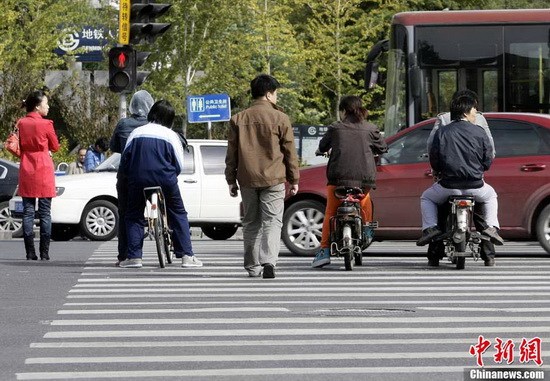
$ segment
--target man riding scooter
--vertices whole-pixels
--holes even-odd
[[[443,251],[442,241],[432,242],[429,245],[427,254],[428,260],[428,265],[436,267],[439,265],[439,260],[445,255]],[[486,266],[494,266],[495,250],[494,244],[490,240],[484,239],[480,244],[480,254]],[[433,139],[438,129],[443,126],[448,125],[451,121],[450,112],[438,114],[433,128],[427,140],[427,152],[430,151]],[[478,203],[474,206],[473,222],[477,231],[481,232],[489,227],[483,219],[483,212],[484,204]],[[493,151],[493,160],[496,155],[496,151],[494,145],[494,140],[487,122],[482,113],[478,111],[476,115],[475,124],[483,128],[487,135],[491,144]],[[454,99],[464,95],[472,97],[479,103],[478,95],[474,91],[467,89],[456,91],[451,98]],[[438,174],[434,174],[434,178],[438,178]]]
[[[495,244],[502,245],[504,240],[497,234],[499,225],[497,215],[498,208],[497,195],[493,188],[483,181],[483,172],[488,170],[494,157],[492,144],[483,128],[475,124],[477,113],[477,99],[471,95],[466,94],[458,96],[451,101],[451,123],[442,127],[435,133],[429,154],[431,166],[435,172],[440,174],[440,179],[424,192],[421,197],[422,220],[423,236],[417,241],[417,245],[422,246],[430,242],[442,233],[438,226],[438,206],[444,203],[450,195],[473,195],[476,202],[485,204],[483,211],[483,218],[489,226],[481,231],[482,235]],[[484,263],[489,266],[495,263],[487,258]],[[428,263],[432,266],[438,265],[434,263],[433,256]]]

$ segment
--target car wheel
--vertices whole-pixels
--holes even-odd
[[[51,232],[51,239],[55,241],[68,241],[74,238],[78,234],[79,230],[79,226],[76,224],[62,224],[52,223]]]
[[[225,225],[205,226],[201,227],[202,232],[208,237],[214,240],[225,240],[231,238],[236,232],[239,226],[228,224],[223,224]]]
[[[288,207],[284,214],[283,219],[282,239],[288,249],[294,254],[304,256],[312,256],[319,249],[322,235],[322,226],[324,217],[325,207],[321,202],[310,200],[303,200],[295,203]]]
[[[538,240],[542,247],[550,254],[550,205],[547,205],[542,211],[537,219],[536,230]]]
[[[105,200],[97,200],[88,204],[85,208],[83,212],[80,224],[80,229],[84,237],[85,237],[93,241],[109,241],[117,235],[118,223],[118,211],[117,206],[110,202]]]
[[[9,201],[0,202],[0,231],[12,231],[12,237],[17,238],[21,238],[23,235],[23,231],[22,220],[18,219],[14,219],[11,215],[9,209]]]

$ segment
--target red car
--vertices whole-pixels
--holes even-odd
[[[499,218],[502,238],[510,240],[524,240],[537,239],[546,251],[550,252],[550,116],[542,114],[512,113],[485,113],[495,144],[496,156],[490,169],[485,176],[486,181],[493,186],[499,196]],[[420,196],[433,182],[427,151],[426,142],[435,120],[430,118],[387,139],[389,151],[381,156],[377,171],[377,188],[371,192],[374,208],[374,218],[380,223],[375,233],[375,240],[417,240],[421,234]],[[291,252],[300,255],[312,255],[319,247],[326,200],[326,165],[302,168],[298,194],[285,200],[282,237],[285,244]]]

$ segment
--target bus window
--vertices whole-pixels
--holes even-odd
[[[506,108],[511,111],[540,112],[548,113],[550,109],[550,72],[549,45],[550,26],[524,26],[520,28],[513,26],[505,27],[506,32],[507,54],[507,81],[510,96]]]
[[[479,110],[484,112],[488,112],[492,111],[497,112],[499,109],[498,84],[498,72],[494,70],[484,70],[482,73],[482,82],[483,89],[482,96],[480,99],[481,104],[479,106]]]
[[[457,90],[457,73],[456,69],[451,71],[440,71],[438,77],[438,97],[439,95],[438,103],[438,113],[447,112],[449,109],[452,96]]]
[[[418,63],[423,73],[424,78],[431,78],[431,84],[425,80],[425,86],[431,85],[434,98],[437,104],[435,108],[431,105],[429,96],[422,99],[420,107],[422,120],[436,115],[427,111],[434,110],[438,113],[448,111],[451,97],[456,90],[469,89],[476,92],[484,103],[486,98],[498,97],[498,81],[489,82],[485,85],[483,75],[486,71],[497,73],[502,66],[503,57],[502,38],[502,27],[487,25],[479,25],[475,26],[467,25],[435,25],[433,26],[417,26],[415,30],[416,40],[416,47],[418,54]],[[484,94],[487,88],[491,94]],[[431,89],[425,89],[428,95]]]

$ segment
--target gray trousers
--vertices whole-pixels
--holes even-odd
[[[483,187],[475,189],[456,189],[444,188],[439,183],[435,183],[423,193],[421,197],[422,226],[422,230],[427,228],[436,226],[438,222],[438,211],[437,206],[442,204],[447,201],[448,197],[452,195],[473,195],[476,203],[485,203],[482,216],[488,226],[499,228],[498,215],[498,206],[497,195],[494,189],[489,184],[484,183]]]
[[[275,266],[279,255],[282,224],[282,218],[284,209],[285,183],[263,188],[251,188],[241,187],[241,191],[244,213],[243,222],[244,258],[244,267],[249,273],[258,274],[261,270],[261,265],[270,264]]]

